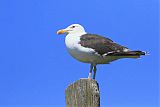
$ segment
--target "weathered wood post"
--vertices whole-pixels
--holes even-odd
[[[65,92],[66,94],[66,107],[100,107],[100,97],[99,86],[97,82],[98,81],[96,81],[92,79],[81,79],[68,86]]]

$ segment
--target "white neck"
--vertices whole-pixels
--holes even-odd
[[[66,36],[79,37],[82,35],[86,34],[85,30],[84,32],[76,32],[68,33]]]
[[[80,36],[86,34],[86,32],[81,32],[77,33],[75,32],[73,33],[74,32],[67,34],[67,36],[65,38],[65,42],[67,47],[70,48],[75,48],[76,44],[77,45],[80,40]]]

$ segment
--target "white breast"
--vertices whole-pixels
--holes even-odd
[[[82,62],[86,62],[89,63],[94,62],[94,58],[95,56],[96,55],[92,54],[96,52],[92,49],[83,47],[79,44],[80,40],[80,35],[83,35],[81,34],[80,34],[76,35],[78,34],[73,35],[72,33],[72,35],[68,34],[65,39],[66,46],[69,52],[73,57]]]

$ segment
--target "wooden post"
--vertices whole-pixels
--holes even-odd
[[[81,79],[68,86],[65,92],[66,94],[66,107],[100,107],[100,97],[99,86],[97,82],[98,81],[96,81],[92,79]]]

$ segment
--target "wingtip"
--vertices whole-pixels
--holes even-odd
[[[150,53],[146,51],[141,51],[144,52],[144,55],[150,55]]]
[[[148,52],[146,52],[146,55],[150,55],[150,53]]]

